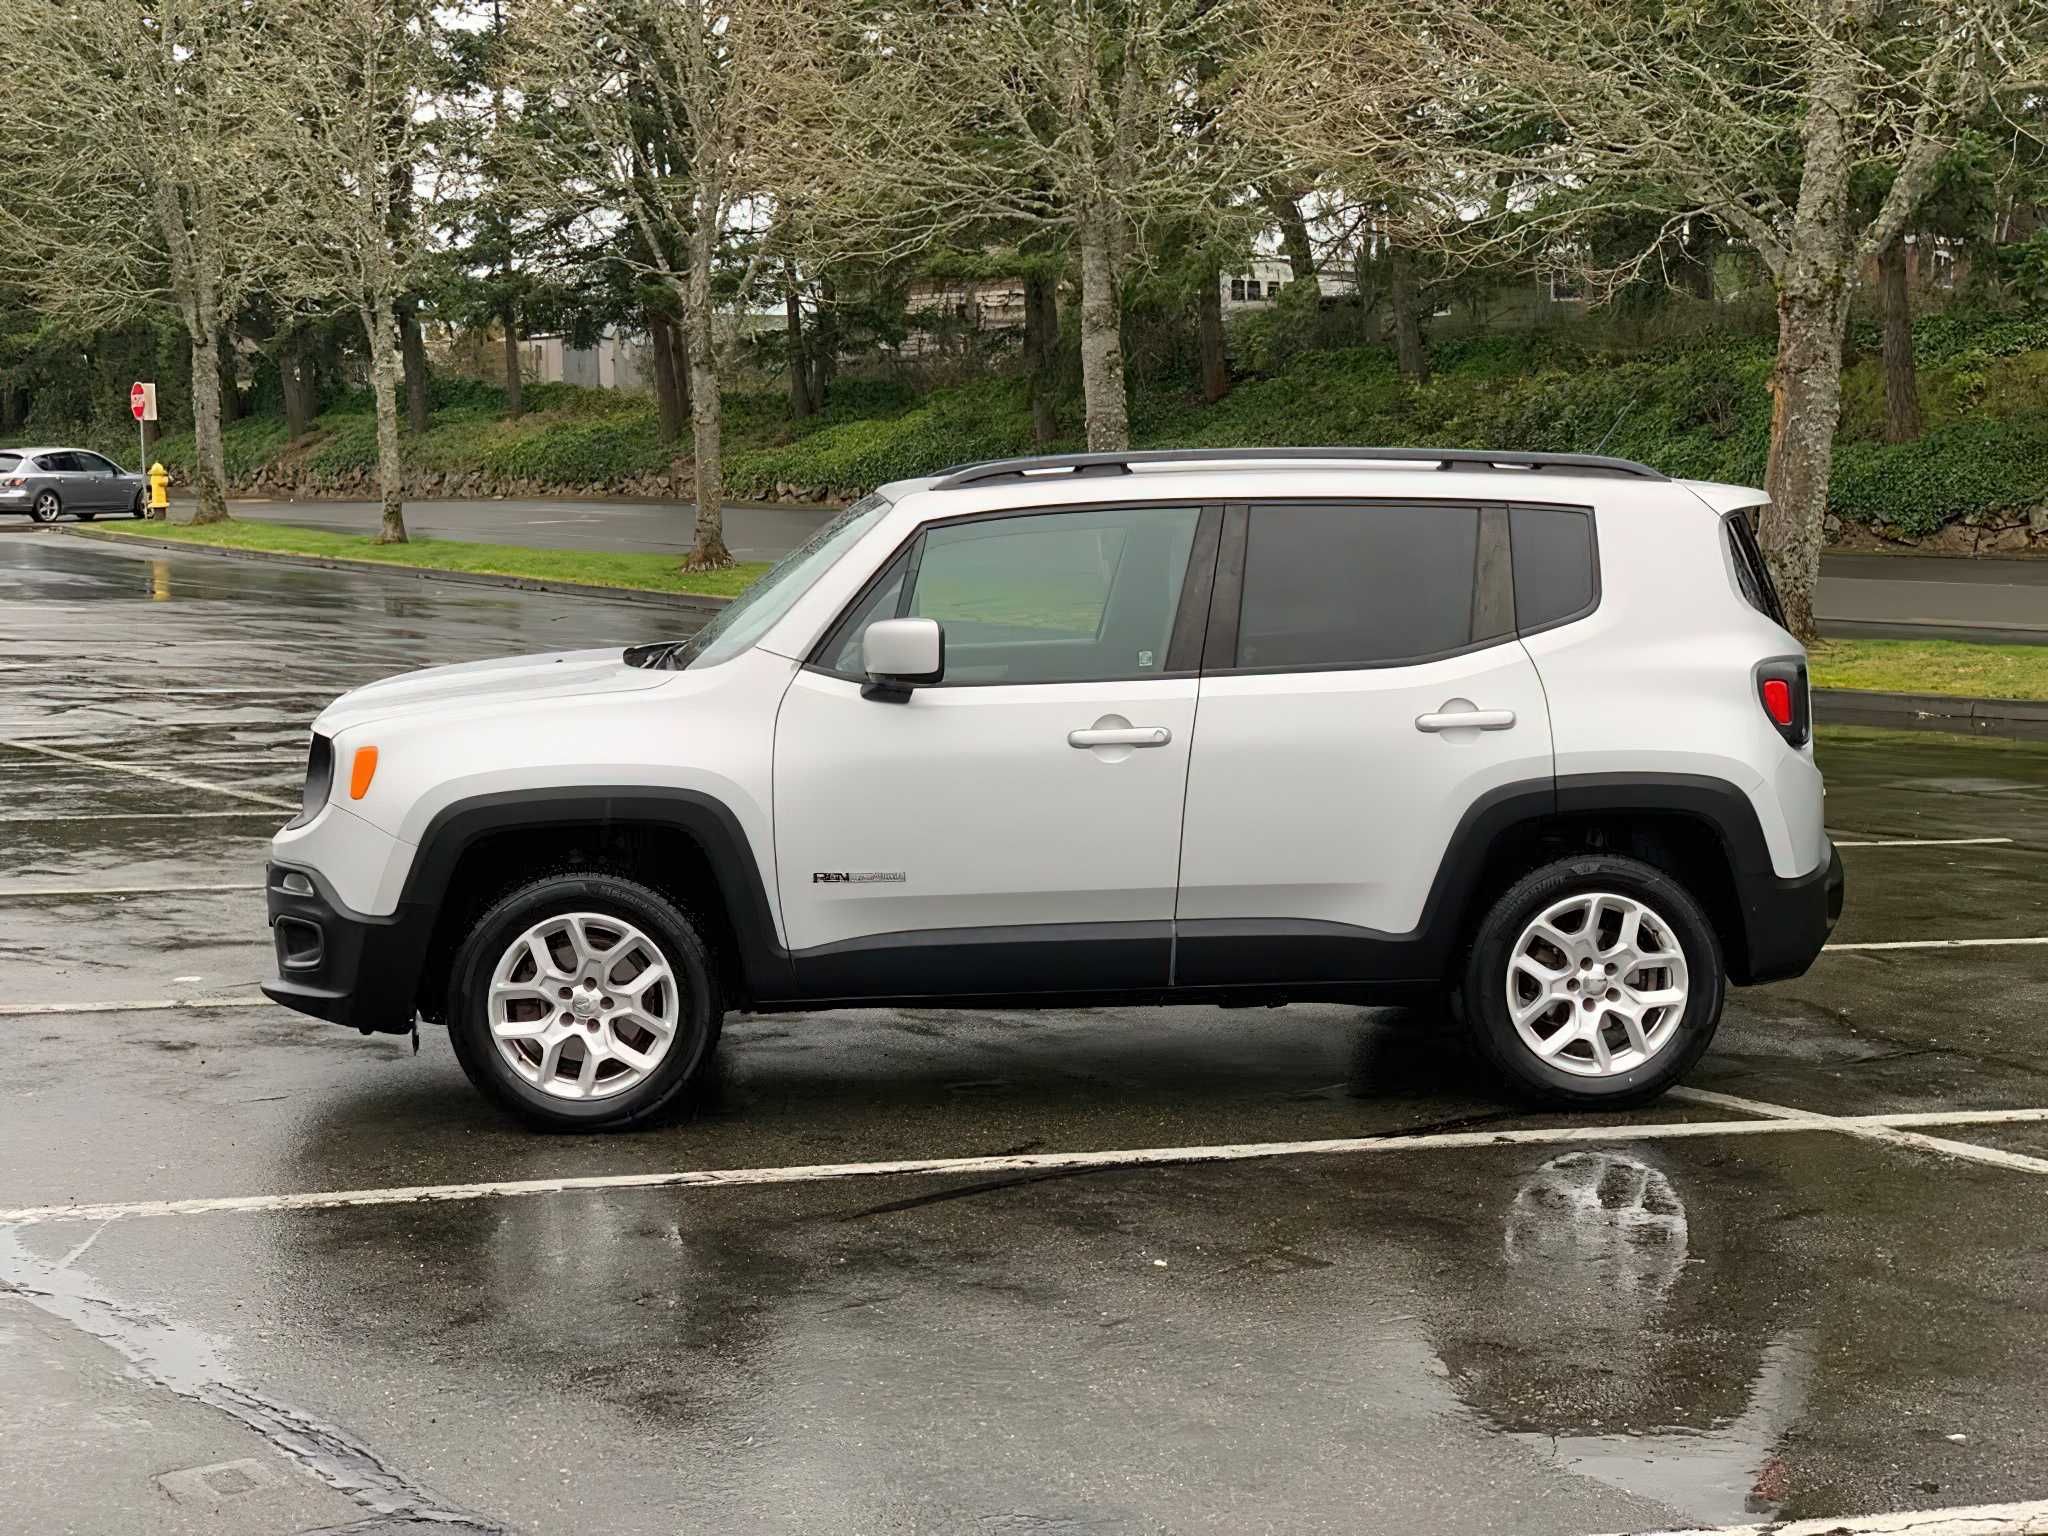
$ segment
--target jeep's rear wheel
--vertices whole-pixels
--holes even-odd
[[[709,1067],[723,1008],[708,952],[691,918],[658,892],[631,880],[596,872],[555,875],[513,891],[476,919],[452,964],[448,1013],[451,1041],[467,1076],[488,1095],[537,1125],[589,1129],[645,1123],[668,1109]]]
[[[1689,1070],[1708,1047],[1719,1022],[1725,987],[1720,942],[1709,920],[1687,891],[1663,871],[1633,859],[1590,854],[1550,864],[1523,878],[1501,896],[1482,922],[1468,959],[1462,993],[1470,1028],[1481,1053],[1517,1088],[1554,1103],[1619,1107],[1658,1097]]]

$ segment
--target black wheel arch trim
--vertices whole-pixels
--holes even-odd
[[[778,925],[752,844],[734,812],[723,800],[705,792],[672,787],[623,785],[558,787],[497,792],[457,800],[434,814],[422,835],[400,900],[401,908],[425,914],[429,923],[437,921],[452,879],[464,855],[486,835],[514,829],[538,830],[655,825],[679,830],[701,848],[715,880],[738,950],[746,995],[765,998],[787,995],[791,984],[789,954],[777,939]]]

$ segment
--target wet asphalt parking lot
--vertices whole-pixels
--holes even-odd
[[[124,550],[42,533],[0,541],[0,1394],[0,1532],[1089,1532],[1613,1532],[2048,1500],[2048,745],[1862,731],[1824,732],[1821,749],[1851,885],[1835,948],[1801,981],[1733,994],[1720,1038],[1684,1096],[1619,1116],[1558,1118],[1504,1103],[1429,1015],[1339,1007],[956,1014],[883,1011],[730,1020],[716,1089],[691,1118],[642,1134],[573,1138],[522,1131],[470,1091],[441,1036],[365,1038],[264,1004],[253,988],[271,969],[260,884],[266,836],[296,804],[309,718],[344,688],[420,664],[658,637],[680,621],[662,608]]]

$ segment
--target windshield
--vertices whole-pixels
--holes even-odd
[[[636,665],[659,665],[677,669],[714,666],[752,647],[853,544],[889,510],[892,504],[878,494],[870,494],[852,504],[818,531],[810,540],[783,558],[703,628],[685,641],[627,651],[627,660]]]

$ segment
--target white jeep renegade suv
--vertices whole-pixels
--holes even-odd
[[[1803,652],[1786,629],[1748,524],[1763,495],[1585,456],[1320,449],[1091,455],[988,463],[888,486],[851,507],[688,640],[428,669],[349,692],[316,719],[302,813],[276,837],[266,885],[279,973],[264,989],[275,1001],[371,1033],[442,1021],[471,1080],[510,1108],[553,1125],[620,1125],[653,1117],[704,1075],[727,1009],[806,1011],[852,1005],[1374,1002],[1449,990],[1485,1057],[1516,1085],[1556,1102],[1615,1107],[1655,1096],[1709,1047],[1729,981],[1796,976],[1813,961],[1841,908],[1842,871],[1824,831]]]

